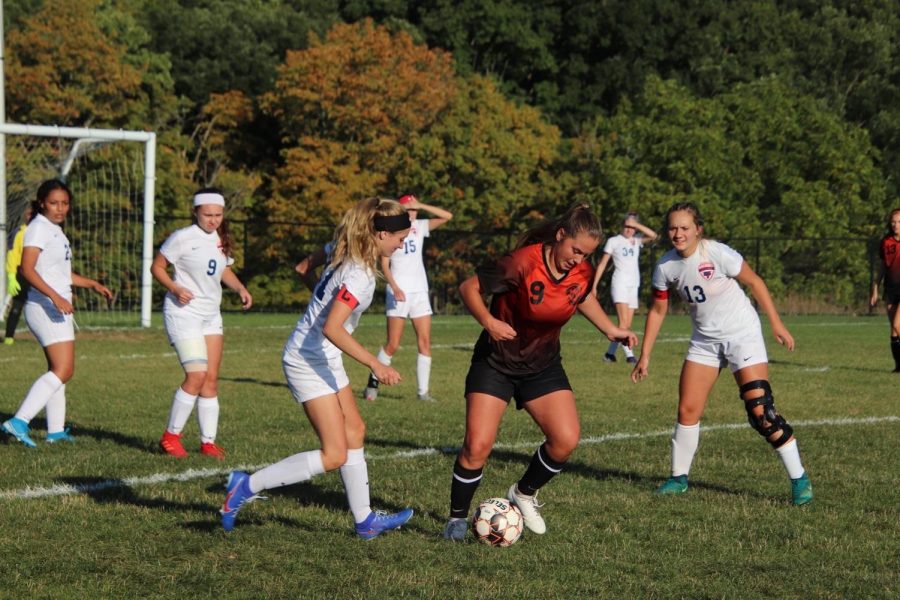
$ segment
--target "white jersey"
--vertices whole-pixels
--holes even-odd
[[[411,225],[410,231],[403,243],[403,247],[396,250],[390,257],[390,265],[391,273],[397,284],[404,293],[423,292],[428,292],[428,285],[423,258],[424,238],[430,236],[429,219],[416,219]]]
[[[350,315],[344,324],[344,328],[352,334],[356,327],[362,314],[371,305],[376,285],[375,273],[363,265],[351,260],[347,260],[335,269],[331,267],[325,271],[317,284],[305,313],[298,322],[285,347],[285,353],[296,352],[306,360],[316,362],[341,356],[341,350],[325,337],[323,330],[326,321],[338,294],[344,290],[352,296],[351,302],[356,302]]]
[[[640,250],[643,246],[643,237],[635,235],[629,239],[619,234],[608,239],[604,247],[604,253],[612,256],[614,269],[612,277],[612,285],[627,287],[637,287],[640,283],[639,256]]]
[[[35,264],[35,270],[48,286],[68,301],[72,301],[72,256],[70,243],[61,227],[48,219],[43,214],[38,214],[28,225],[25,232],[23,243],[23,247],[36,247],[42,249]],[[28,293],[27,301],[38,302],[46,301],[47,297],[32,286]]]
[[[684,259],[673,249],[666,253],[655,266],[652,279],[653,288],[657,290],[675,289],[688,304],[694,330],[692,340],[729,341],[743,339],[760,332],[761,327],[759,318],[749,299],[735,279],[743,264],[743,257],[729,246],[716,241],[702,240],[693,254]]]
[[[173,281],[180,286],[190,290],[195,297],[187,304],[182,306],[171,292],[166,293],[163,310],[184,310],[201,315],[210,315],[219,313],[222,294],[221,280],[225,268],[235,262],[224,254],[219,236],[216,231],[208,233],[195,224],[176,231],[169,236],[160,248],[160,252],[173,266]]]

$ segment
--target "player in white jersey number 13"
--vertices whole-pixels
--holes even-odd
[[[798,506],[812,501],[812,488],[801,461],[793,429],[776,409],[769,379],[767,355],[758,315],[739,284],[747,285],[768,317],[776,340],[790,350],[794,350],[794,340],[781,320],[765,283],[746,263],[739,254],[724,244],[702,239],[703,220],[697,207],[691,203],[677,203],[667,211],[665,228],[673,247],[656,264],[653,274],[654,302],[648,315],[641,354],[631,376],[634,383],[648,377],[650,357],[668,308],[668,294],[673,288],[689,306],[693,329],[691,341],[682,369],[679,387],[678,417],[672,440],[672,469],[670,478],[657,489],[659,494],[675,494],[687,491],[689,470],[699,442],[700,420],[710,392],[722,368],[728,366],[733,373],[751,426],[773,446],[791,479],[792,502]]]

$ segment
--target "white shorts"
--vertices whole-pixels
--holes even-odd
[[[46,347],[56,343],[74,341],[74,319],[72,314],[63,314],[48,300],[40,302],[27,301],[24,307],[24,314],[28,327],[42,347]]]
[[[165,329],[171,344],[183,340],[203,339],[208,335],[223,335],[223,326],[221,313],[217,311],[213,314],[202,315],[191,311],[179,309],[170,310],[165,305],[163,312]]]
[[[407,293],[405,302],[398,302],[395,297],[389,285],[386,289],[386,317],[410,318],[413,319],[433,314],[428,291]]]
[[[728,366],[733,373],[748,366],[761,363],[767,363],[767,353],[763,337],[761,332],[757,335],[739,340],[725,341],[691,340],[685,360],[717,368]]]
[[[629,285],[613,284],[611,287],[611,297],[614,304],[622,303],[623,304],[627,304],[631,309],[638,309],[638,285]]]
[[[331,394],[336,394],[340,389],[349,386],[350,382],[343,365],[341,354],[333,359],[323,359],[315,361],[308,361],[295,350],[285,349],[282,360],[282,366],[288,385],[295,400],[300,403]]]

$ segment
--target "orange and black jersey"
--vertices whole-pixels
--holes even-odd
[[[562,275],[559,279],[553,277],[546,262],[542,244],[533,244],[514,251],[498,261],[479,268],[477,274],[481,289],[493,295],[490,311],[494,317],[509,324],[517,333],[516,338],[506,341],[495,341],[483,330],[476,345],[473,360],[484,358],[494,368],[503,373],[517,375],[540,372],[560,360],[560,331],[587,296],[594,273],[593,267],[586,261]]]
[[[892,234],[888,234],[882,240],[880,246],[880,256],[883,262],[885,269],[885,275],[884,284],[886,288],[890,288],[896,290],[900,289],[900,257],[897,256],[900,251],[900,242],[897,241]]]

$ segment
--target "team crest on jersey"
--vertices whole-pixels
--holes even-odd
[[[715,274],[715,268],[714,263],[706,262],[702,263],[698,266],[698,272],[703,279],[709,282]]]
[[[581,284],[574,284],[569,286],[566,290],[567,297],[570,304],[574,306],[578,304],[582,297],[582,288]]]

